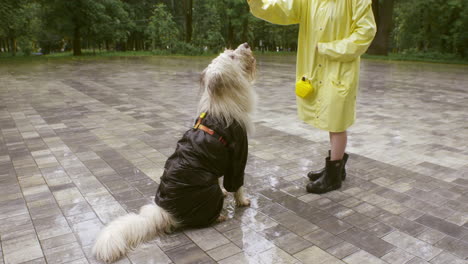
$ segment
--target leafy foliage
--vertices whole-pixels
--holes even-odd
[[[216,6],[216,1],[210,0],[197,0],[194,5],[195,16],[194,19],[194,36],[193,40],[195,45],[202,47],[206,47],[211,50],[215,51],[219,50],[226,45],[223,37],[221,33],[222,24],[221,23],[221,19]]]
[[[177,26],[173,20],[172,14],[169,12],[164,4],[157,4],[155,8],[149,22],[147,29],[145,31],[152,41],[152,48],[155,49],[157,48],[168,49],[176,43],[179,33]]]
[[[415,0],[411,1],[399,1],[396,6],[395,13],[395,25],[393,33],[393,44],[397,51],[414,53],[415,52],[439,53],[440,54],[447,53],[456,54],[467,57],[468,55],[468,34],[466,34],[466,28],[468,28],[468,4],[466,0]]]
[[[0,52],[15,52],[20,50],[27,54],[39,50],[45,53],[74,49],[76,53],[82,48],[128,51],[151,50],[155,53],[167,54],[180,53],[193,55],[208,52],[216,52],[226,47],[232,48],[244,42],[249,42],[252,47],[266,51],[286,50],[295,51],[297,46],[298,25],[288,26],[274,25],[251,16],[246,0],[66,0],[0,0]],[[468,0],[374,0],[380,5],[394,1],[393,24],[390,37],[390,50],[400,53],[460,58],[468,58],[468,35],[465,30],[468,26]]]

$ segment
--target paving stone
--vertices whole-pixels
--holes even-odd
[[[224,208],[229,217],[228,221],[203,229],[178,231],[170,235],[158,237],[119,260],[117,264],[169,262],[273,263],[299,263],[293,255],[309,257],[325,256],[322,263],[342,263],[341,258],[348,263],[397,262],[410,258],[408,254],[419,253],[407,262],[413,264],[424,263],[440,249],[439,254],[430,259],[431,263],[464,263],[466,257],[468,238],[468,189],[467,166],[468,154],[459,143],[468,141],[467,133],[458,133],[455,139],[452,131],[466,131],[466,123],[449,121],[466,119],[464,84],[468,81],[465,68],[453,65],[399,63],[361,60],[361,91],[357,105],[359,118],[350,131],[348,176],[340,190],[320,195],[306,193],[306,172],[323,166],[323,159],[329,148],[324,132],[313,128],[296,118],[295,98],[289,88],[294,71],[295,57],[266,57],[256,54],[259,63],[257,84],[258,110],[254,118],[256,133],[249,136],[249,153],[244,185],[252,203],[250,208],[234,208],[228,197]],[[95,60],[76,63],[53,61],[33,66],[0,64],[0,230],[1,244],[0,263],[98,263],[91,254],[92,241],[103,224],[153,201],[167,156],[172,154],[179,138],[192,125],[198,99],[196,85],[199,74],[212,58],[158,58],[118,61]],[[380,237],[399,245],[387,248]],[[416,89],[421,96],[413,96]]]
[[[355,207],[353,207],[353,210],[369,217],[372,218],[376,217],[384,213],[385,211],[375,206],[368,203],[362,203]]]
[[[187,244],[192,243],[192,241],[184,234],[179,232],[167,235],[159,236],[154,240],[163,251],[167,251]]]
[[[194,244],[187,244],[182,246],[165,252],[166,255],[175,263],[215,263],[215,261],[209,257],[206,253]]]
[[[295,258],[281,249],[277,247],[272,248],[258,254],[257,257],[259,263],[270,263],[293,264],[299,263],[296,258]]]
[[[383,256],[381,259],[389,263],[395,264],[399,263],[404,264],[402,263],[406,263],[413,258],[414,258],[414,255],[411,254],[406,252],[403,250],[396,248],[398,249],[395,249]]]
[[[199,246],[202,250],[207,251],[211,249],[216,248],[222,245],[229,243],[229,240],[226,238],[220,233],[214,229],[212,228],[203,228],[205,229],[200,229],[188,230],[184,232],[187,236]]]
[[[383,261],[369,253],[363,250],[360,250],[343,259],[344,262],[350,264],[360,264],[364,263],[373,264],[383,264],[387,263]]]
[[[382,221],[384,223],[402,231],[414,236],[422,232],[426,229],[423,225],[419,224],[402,217],[388,214],[390,215],[382,215],[376,218],[376,220]]]
[[[43,257],[43,253],[38,243],[35,244],[19,245],[14,248],[9,248],[5,247],[3,248],[4,252],[4,254],[3,258],[6,264],[12,263],[11,264],[21,263]]]
[[[468,223],[468,213],[460,212],[454,212],[453,214],[445,219],[447,221],[455,224],[459,226],[463,226],[464,224]]]
[[[217,261],[224,259],[239,253],[243,251],[238,247],[232,243],[228,243],[216,248],[207,251],[206,253],[212,258]]]
[[[227,258],[220,261],[217,263],[224,264],[234,264],[253,263],[259,263],[258,258],[258,256],[252,256],[247,254],[243,252],[241,252],[239,253]]]
[[[278,223],[271,218],[264,214],[259,212],[256,210],[252,208],[248,208],[242,211],[242,213],[238,213],[235,217],[241,220],[243,224],[244,225],[258,232],[260,232],[268,228],[278,225]]]
[[[78,240],[82,246],[86,246],[92,244],[95,240],[96,236],[103,227],[104,227],[99,219],[95,218],[95,219],[85,221],[77,223],[73,225],[72,224],[72,229],[78,239]]]
[[[45,264],[47,263],[45,259],[43,258],[37,258],[39,259],[30,260],[30,261],[23,262],[20,264]],[[88,263],[87,260],[86,262],[82,262],[84,263]]]
[[[319,229],[309,234],[304,236],[303,238],[311,242],[319,247],[323,249],[326,249],[333,246],[343,242],[343,240],[337,236],[323,230]]]
[[[415,257],[406,263],[404,264],[428,264],[430,263],[418,257]]]
[[[347,242],[343,242],[331,247],[325,250],[329,253],[340,259],[342,259],[346,257],[359,250],[359,248]]]
[[[468,229],[467,229],[446,221],[442,219],[429,215],[425,215],[415,220],[415,221],[422,224],[437,230],[448,235],[452,236],[456,238],[461,238],[468,235]]]
[[[242,224],[242,222],[234,218],[230,218],[225,221],[221,223],[216,224],[212,227],[214,228],[220,232],[224,232],[241,226]]]
[[[297,235],[293,233],[289,233],[272,240],[272,241],[275,245],[288,253],[292,255],[312,245],[311,242],[308,241]]]
[[[249,228],[244,226],[239,227],[241,228],[236,228],[228,231],[222,234],[225,236],[235,244],[239,247],[243,249],[245,253],[249,254],[254,254],[257,252],[263,251],[274,247],[273,243],[263,237],[263,236]]]
[[[410,210],[408,210],[400,214],[400,216],[412,221],[413,221],[418,218],[425,214],[424,213],[424,212],[419,211],[414,209]]]
[[[435,244],[436,247],[446,250],[464,259],[468,258],[468,243],[465,242],[451,237],[447,236]]]
[[[166,254],[159,248],[155,242],[147,243],[140,246],[127,254],[128,258],[130,259],[133,264],[159,263],[163,264],[172,262]]]
[[[75,260],[70,262],[67,262],[67,264],[87,264],[89,263],[87,259],[86,258],[82,258],[82,259]]]
[[[47,262],[48,263],[64,263],[84,258],[85,256],[79,244],[72,242],[74,243],[70,243],[56,247],[45,250],[44,251]]]
[[[333,260],[337,260],[336,258],[325,251],[316,246],[313,246],[295,254],[294,257],[298,259],[303,263],[316,263],[320,264],[329,261]]]
[[[54,237],[47,239],[41,241],[41,245],[43,250],[54,248],[63,245],[75,242],[77,242],[77,240],[74,234],[73,233],[70,233],[66,234]]]
[[[435,256],[442,252],[442,250],[431,245],[399,231],[396,231],[389,234],[382,238],[384,240],[398,247],[399,248],[404,250],[427,261],[431,259]]]
[[[351,225],[334,217],[331,217],[317,223],[317,226],[321,227],[324,230],[336,235],[345,231],[352,227]]]
[[[446,235],[438,231],[431,229],[429,229],[416,236],[417,238],[430,244],[433,245],[437,242],[444,238]]]
[[[302,236],[310,233],[319,228],[316,225],[312,224],[308,221],[301,217],[291,212],[287,212],[277,215],[273,215],[272,218],[285,227],[298,235]]]
[[[367,229],[369,229],[378,224],[378,221],[374,220],[373,219],[359,213],[356,213],[342,219],[344,221],[354,226],[364,230]]]
[[[442,264],[447,263],[454,264],[466,264],[468,261],[461,259],[451,254],[446,252],[442,252],[431,260],[430,263],[435,264]]]
[[[394,246],[377,237],[356,228],[353,228],[339,235],[339,237],[352,244],[359,248],[363,249],[368,252],[378,257],[381,257],[387,253],[394,248]]]

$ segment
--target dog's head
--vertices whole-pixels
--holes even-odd
[[[199,113],[203,112],[207,112],[214,117],[225,121],[228,126],[235,120],[249,132],[253,132],[253,124],[250,115],[254,110],[256,102],[256,95],[252,83],[255,77],[256,66],[256,61],[248,44],[244,43],[234,50],[226,50],[213,60],[207,68],[203,72],[201,76],[201,85],[202,95],[198,109]]]
[[[256,61],[248,44],[245,43],[240,45],[234,50],[226,50],[213,60],[207,68],[202,72],[201,79],[201,86],[212,96],[218,97],[230,92],[233,92],[232,89],[241,88],[245,88],[246,82],[249,84],[255,79]]]

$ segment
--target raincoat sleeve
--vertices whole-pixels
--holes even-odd
[[[325,43],[318,43],[318,53],[328,57],[333,60],[348,62],[356,59],[366,51],[370,45],[376,33],[376,26],[371,4],[371,0],[354,0],[352,11],[353,29],[351,34],[348,38]]]
[[[300,22],[301,6],[301,2],[304,0],[248,0],[248,5],[249,3],[251,13],[255,16],[259,18],[275,24],[286,25],[293,24],[297,24]]]
[[[235,192],[243,185],[244,181],[244,172],[247,160],[248,152],[248,147],[247,136],[244,130],[239,126],[237,126],[234,131],[235,142],[231,142],[231,146],[229,158],[229,165],[227,166],[227,170],[224,176],[223,183],[224,188],[229,192]]]

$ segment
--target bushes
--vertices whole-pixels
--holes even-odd
[[[171,55],[175,54],[182,55],[196,56],[197,55],[210,54],[210,52],[209,51],[205,51],[203,48],[197,47],[189,43],[186,43],[182,41],[177,41],[170,47],[166,49],[155,49],[151,52],[155,55]]]
[[[414,0],[412,1],[401,1],[396,4],[395,13],[395,24],[393,32],[393,45],[397,52],[403,53],[404,52],[414,54],[425,54],[424,57],[431,56],[439,57],[451,54],[458,56],[468,57],[468,34],[466,34],[466,28],[468,28],[468,2],[464,0]]]
[[[178,41],[172,48],[171,50],[172,54],[194,55],[200,55],[204,53],[204,51],[202,48],[193,46],[192,44],[180,41]]]
[[[27,56],[31,55],[32,51],[33,51],[32,46],[32,44],[30,40],[26,37],[22,37],[18,38],[18,45],[23,54]]]

